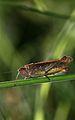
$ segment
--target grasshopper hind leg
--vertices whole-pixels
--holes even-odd
[[[45,73],[45,77],[50,81],[50,79]]]

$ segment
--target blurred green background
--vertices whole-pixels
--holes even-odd
[[[74,74],[75,72],[75,66],[74,68],[75,60],[75,1],[73,0],[7,0],[9,1],[4,0],[0,1],[0,81],[15,80],[17,72],[17,69],[25,64],[39,61],[59,58],[65,55],[67,55],[72,56],[74,60],[73,61],[70,65],[70,69],[68,73],[66,74]],[[67,82],[55,83],[45,83],[37,85],[28,85],[21,87],[10,88],[6,88],[0,89],[0,120],[75,120],[75,82],[73,81],[65,81]]]

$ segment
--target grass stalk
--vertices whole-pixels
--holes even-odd
[[[75,74],[71,75],[67,75],[57,76],[52,76],[48,77],[51,79],[49,81],[46,77],[34,78],[30,78],[26,80],[22,79],[10,81],[0,82],[0,88],[5,88],[9,87],[7,88],[19,86],[30,85],[42,83],[53,82],[51,83],[58,82],[62,82],[66,81],[75,80]]]

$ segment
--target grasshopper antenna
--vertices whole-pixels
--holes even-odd
[[[16,77],[16,81],[17,80],[19,76],[19,72],[18,72]]]

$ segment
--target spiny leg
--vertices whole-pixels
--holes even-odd
[[[57,73],[61,73],[59,72],[64,73],[68,71],[68,67],[64,67],[66,68],[62,68],[57,70],[53,72],[49,72],[45,74],[49,75],[53,75]]]
[[[50,82],[50,79],[47,75],[46,73],[45,76]]]
[[[62,73],[68,71],[68,67],[66,66],[67,67],[63,68],[57,70],[53,72],[47,72],[46,70],[45,75],[48,79],[49,80],[51,79],[47,76],[50,75],[51,75],[62,72]]]
[[[61,63],[61,61],[62,63],[61,58],[58,62],[54,63],[54,65],[50,67],[48,67],[48,69],[44,72],[48,73],[51,69],[55,68],[59,68],[59,66]],[[67,67],[65,64],[65,69]]]

